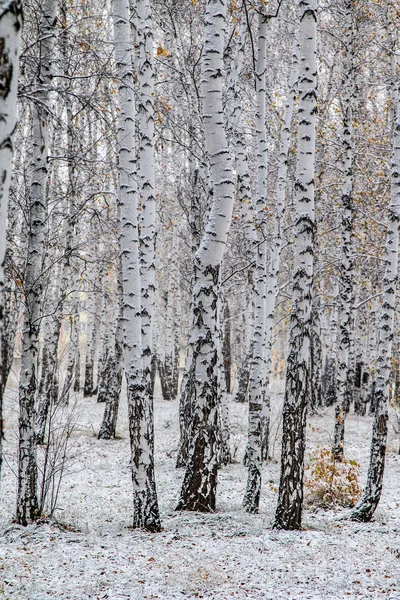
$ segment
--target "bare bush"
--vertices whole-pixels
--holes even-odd
[[[40,514],[52,517],[57,509],[60,490],[62,482],[65,477],[68,473],[75,456],[70,443],[72,434],[77,427],[78,419],[78,414],[76,410],[76,406],[69,408],[59,404],[52,406],[48,420],[44,446],[39,447],[38,465],[39,475],[39,504]]]

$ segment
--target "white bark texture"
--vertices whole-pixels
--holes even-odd
[[[242,112],[239,82],[245,54],[245,38],[248,27],[245,19],[240,27],[234,58],[233,57],[226,95],[228,122],[227,131],[228,137],[233,149],[235,169],[237,176],[237,201],[239,208],[240,220],[242,227],[246,257],[249,261],[253,260],[254,247],[257,239],[254,221],[254,210],[252,200],[250,173],[250,168],[248,160],[246,138],[244,134],[245,129],[242,122]],[[234,400],[238,402],[245,402],[248,398],[250,367],[253,354],[253,328],[254,308],[252,304],[254,298],[252,280],[252,269],[249,270],[248,310],[245,315],[244,340],[246,350],[238,371],[238,387]]]
[[[255,75],[257,106],[255,117],[255,127],[257,150],[257,163],[256,196],[255,200],[257,240],[256,244],[253,292],[254,318],[254,324],[253,335],[254,339],[253,354],[250,373],[249,396],[249,418],[248,441],[246,453],[246,464],[248,468],[248,474],[247,485],[243,503],[245,510],[252,513],[258,512],[261,486],[261,412],[265,397],[265,315],[266,293],[266,233],[265,212],[267,188],[267,171],[268,161],[265,118],[266,120],[266,78],[265,74],[266,66],[266,45],[267,23],[263,15],[259,13],[258,22],[258,40],[257,67]]]
[[[392,348],[396,303],[396,290],[398,278],[398,258],[400,215],[400,93],[397,97],[397,116],[393,136],[393,149],[391,171],[391,197],[388,212],[388,227],[386,235],[385,256],[385,272],[383,281],[382,304],[380,315],[377,361],[377,371],[375,393],[375,410],[370,453],[370,459],[366,486],[363,496],[351,514],[351,519],[359,521],[370,521],[380,500],[382,488],[387,438],[390,378],[392,365]]]
[[[17,87],[20,44],[22,25],[22,5],[21,0],[1,0],[0,5],[0,58],[2,73],[0,88],[0,475],[2,464],[2,437],[3,433],[2,406],[3,394],[6,381],[2,371],[6,368],[5,344],[3,340],[4,316],[5,276],[4,267],[6,252],[6,232],[9,190],[11,182],[13,151],[13,135],[16,123]]]
[[[293,299],[283,415],[283,427],[280,482],[277,508],[275,518],[275,527],[285,529],[300,529],[302,513],[306,414],[310,391],[310,326],[312,299],[315,218],[314,211],[314,177],[315,155],[316,117],[317,108],[316,103],[317,68],[316,63],[316,0],[299,0],[300,19],[299,36],[300,49],[299,64],[299,92],[298,137],[296,175],[296,233],[294,254]]]
[[[353,144],[354,80],[354,22],[353,10],[354,0],[345,0],[344,27],[345,59],[345,72],[342,86],[343,118],[342,140],[343,152],[342,168],[343,172],[342,201],[342,255],[339,286],[340,296],[340,317],[338,359],[337,382],[337,403],[335,411],[335,429],[333,447],[333,452],[336,459],[341,460],[344,454],[344,434],[345,416],[349,409],[352,392],[353,368],[351,357],[352,331],[354,324],[354,294],[353,222],[354,218],[353,197]]]
[[[269,384],[272,359],[273,330],[280,266],[282,243],[282,226],[286,204],[286,189],[288,169],[288,157],[290,146],[293,111],[298,89],[298,50],[296,41],[294,45],[289,83],[289,89],[284,111],[282,128],[280,136],[278,159],[278,170],[276,190],[276,200],[274,229],[268,278],[267,282],[265,328],[265,360],[264,379],[265,395],[262,410],[261,448],[262,460],[268,460],[270,409]]]
[[[204,25],[204,48],[202,58],[202,106],[206,148],[210,164],[211,187],[213,192],[211,208],[200,246],[195,256],[193,295],[193,323],[192,328],[193,348],[192,373],[194,380],[192,387],[192,423],[188,461],[178,506],[179,510],[196,510],[207,512],[215,510],[217,477],[216,439],[218,395],[218,302],[220,269],[232,217],[234,186],[232,166],[226,135],[222,99],[224,62],[223,58],[226,24],[227,0],[207,0]]]
[[[143,365],[146,384],[150,386],[150,377],[153,346],[153,326],[155,302],[155,261],[156,227],[155,172],[154,139],[154,110],[153,27],[152,12],[150,0],[137,0],[137,34],[138,56],[138,87],[137,85],[139,136],[139,191],[142,205],[141,218],[140,247],[140,268],[141,286]]]
[[[48,129],[51,76],[55,37],[54,28],[56,18],[57,4],[51,0],[44,0],[41,7],[40,26],[41,52],[37,77],[36,102],[32,109],[33,149],[33,172],[29,195],[30,212],[29,217],[30,224],[24,282],[25,307],[22,340],[20,381],[19,386],[19,442],[17,508],[17,521],[21,524],[25,525],[38,517],[36,447],[34,402],[37,383],[38,340],[40,327],[42,290],[43,282],[41,274],[46,231],[47,207],[46,185],[48,178]]]
[[[0,294],[4,285],[4,265],[6,246],[6,229],[9,191],[11,182],[13,150],[12,140],[16,122],[17,88],[20,44],[22,24],[22,4],[20,0],[1,0],[0,5],[0,39],[1,43],[0,50],[1,56],[2,74],[0,90],[0,163],[1,167],[0,192]]]
[[[143,375],[141,298],[139,252],[138,211],[138,193],[135,175],[135,102],[132,71],[130,29],[130,14],[128,0],[113,0],[116,69],[118,80],[118,98],[119,106],[117,148],[119,164],[119,182],[118,197],[120,214],[119,225],[119,247],[121,259],[122,283],[122,305],[124,325],[124,358],[127,387],[134,506],[133,527],[156,531],[161,528],[154,475],[154,460],[152,444],[152,433],[150,399]]]

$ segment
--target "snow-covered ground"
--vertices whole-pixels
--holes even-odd
[[[24,600],[66,599],[70,600],[175,599],[209,598],[223,600],[231,598],[247,599],[348,599],[375,598],[400,599],[400,456],[396,454],[397,444],[392,426],[382,501],[372,524],[356,524],[345,519],[348,511],[305,511],[302,532],[284,532],[271,530],[279,473],[279,440],[277,434],[282,395],[274,396],[273,431],[275,460],[264,467],[260,515],[252,516],[242,512],[241,504],[246,482],[246,471],[242,464],[246,429],[246,406],[231,403],[232,445],[238,462],[220,470],[218,494],[218,511],[211,515],[175,512],[183,471],[174,468],[178,439],[178,403],[157,400],[155,404],[156,434],[156,472],[163,531],[158,534],[148,534],[130,529],[132,515],[126,406],[121,407],[118,429],[119,440],[99,441],[96,437],[103,411],[93,398],[78,401],[79,427],[72,436],[71,448],[74,458],[62,485],[56,514],[60,525],[48,523],[23,528],[12,523],[15,506],[16,425],[17,416],[15,391],[9,390],[6,402],[6,458],[1,489],[0,524],[0,597]],[[371,419],[350,416],[346,424],[347,456],[361,462],[363,483],[368,456]],[[333,412],[309,418],[308,449],[329,442],[333,424]]]

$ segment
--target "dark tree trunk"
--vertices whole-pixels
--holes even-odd
[[[116,354],[114,358],[109,358],[111,363],[110,374],[111,375],[105,402],[105,408],[102,422],[97,439],[115,439],[120,395],[122,382],[123,366],[123,355],[121,345],[118,345],[118,350],[116,346]]]
[[[200,331],[193,343],[193,353],[192,364],[189,374],[188,389],[191,393],[191,397],[186,399],[192,407],[189,447],[186,469],[177,510],[184,510],[206,512],[214,512],[216,506],[218,426],[218,394],[219,390],[217,365],[218,361],[217,340],[219,267],[200,266],[199,262],[195,262],[195,280],[193,301],[194,329]],[[202,335],[205,323],[208,330],[206,335]]]
[[[322,404],[322,354],[321,331],[318,307],[314,307],[312,314],[311,334],[310,345],[310,359],[311,363],[310,367],[311,379],[310,385],[311,389],[310,407],[312,412],[318,409]]]
[[[383,476],[385,465],[386,444],[387,436],[388,413],[380,413],[376,409],[373,427],[371,445],[370,464],[367,479],[367,484],[363,496],[351,514],[351,520],[366,522],[370,521],[377,507],[380,500],[383,482]],[[379,398],[379,390],[374,404],[378,407],[380,402],[383,402],[383,398]]]
[[[344,456],[343,439],[344,441],[344,430],[345,416],[343,410],[340,406],[335,406],[335,421],[334,438],[332,452],[335,459],[340,462],[343,460]]]
[[[230,312],[229,305],[226,299],[224,303],[223,318],[223,330],[222,349],[224,370],[226,386],[226,392],[230,395],[232,386],[231,383],[232,358],[231,345],[231,327]]]
[[[172,379],[172,357],[170,356],[165,359],[164,363],[162,360],[158,359],[157,363],[158,365],[158,371],[160,379],[161,388],[162,394],[164,400],[170,401],[174,399],[172,393],[171,385]]]
[[[177,330],[175,334],[174,347],[174,354],[173,369],[173,373],[171,385],[172,389],[172,395],[175,400],[178,396],[179,386],[179,376],[180,354],[180,349],[179,334]]]
[[[190,365],[190,367],[186,367],[180,393],[179,414],[180,436],[180,441],[177,455],[176,468],[181,468],[186,466],[188,458],[190,435],[192,412],[192,405],[191,401],[193,390],[192,391],[193,381],[193,365]],[[190,356],[186,362],[191,361]]]
[[[355,366],[354,385],[354,410],[355,414],[359,415],[363,415],[365,413],[364,404],[361,397],[362,387],[363,372],[364,364],[358,361]]]
[[[75,365],[75,371],[73,391],[77,393],[81,392],[81,357],[80,346],[79,333],[78,331],[77,345],[76,343]]]
[[[329,407],[335,404],[337,400],[336,389],[336,363],[334,358],[329,356],[326,358],[325,365],[323,383],[323,400],[325,405]]]
[[[251,342],[249,348],[239,369],[238,380],[238,388],[236,393],[234,397],[234,401],[240,403],[246,403],[248,399],[250,380],[250,367],[253,356],[254,346],[253,342]]]

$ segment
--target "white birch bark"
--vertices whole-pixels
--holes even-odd
[[[265,118],[266,100],[266,45],[267,23],[265,18],[260,11],[258,18],[258,24],[257,67],[255,75],[255,81],[257,105],[255,117],[255,129],[257,153],[256,171],[257,173],[255,202],[257,242],[256,244],[253,294],[254,316],[254,326],[253,335],[254,339],[253,354],[250,372],[249,397],[249,418],[248,440],[245,461],[248,468],[248,474],[247,485],[243,503],[245,510],[252,513],[258,512],[261,486],[261,412],[265,397],[265,313],[266,291],[266,233],[265,212],[267,188],[267,169],[268,161]],[[263,3],[258,7],[262,10]]]
[[[137,35],[138,57],[138,80],[137,93],[138,97],[139,151],[139,174],[140,196],[142,205],[141,218],[140,247],[140,266],[142,309],[142,335],[144,376],[149,387],[153,344],[153,325],[155,302],[155,261],[156,227],[155,172],[154,139],[154,87],[153,26],[151,0],[137,0]]]
[[[276,201],[274,229],[268,278],[267,283],[265,329],[265,362],[264,379],[265,395],[262,407],[262,415],[261,446],[262,460],[268,460],[270,409],[269,383],[272,360],[273,329],[279,276],[282,244],[282,227],[286,204],[286,190],[288,167],[288,157],[290,146],[293,111],[298,89],[298,51],[297,40],[294,44],[292,56],[292,62],[289,80],[289,88],[285,106],[279,144],[278,159],[278,169],[276,191]]]
[[[234,189],[232,166],[226,135],[222,99],[224,62],[223,58],[227,8],[227,0],[207,0],[204,24],[204,48],[202,58],[202,103],[206,150],[209,158],[211,182],[213,194],[211,208],[199,249],[195,255],[193,295],[193,322],[192,327],[193,347],[192,370],[193,374],[192,421],[189,457],[178,506],[178,510],[197,510],[205,512],[215,511],[217,478],[216,438],[218,395],[218,320],[217,316],[220,270],[232,217]]]
[[[113,0],[116,69],[118,80],[118,98],[119,106],[117,148],[119,165],[119,175],[118,198],[120,214],[119,225],[119,245],[121,260],[122,284],[122,305],[124,325],[124,358],[127,387],[134,506],[133,527],[154,531],[161,529],[154,474],[154,456],[151,442],[152,434],[150,399],[143,375],[141,284],[140,279],[138,216],[138,193],[135,175],[135,101],[132,70],[130,32],[130,14],[128,0]]]
[[[48,178],[48,114],[52,64],[55,38],[54,27],[56,19],[57,5],[53,0],[44,0],[41,8],[39,36],[41,40],[41,53],[37,79],[36,102],[32,109],[33,115],[33,172],[29,195],[30,213],[29,217],[30,225],[24,282],[25,310],[22,339],[21,366],[19,389],[19,404],[20,408],[19,421],[18,485],[17,496],[17,521],[24,526],[38,517],[36,448],[35,427],[35,411],[34,402],[37,383],[38,335],[39,337],[42,290],[43,283],[41,273],[46,230],[47,208],[46,186]]]
[[[5,360],[6,360],[3,337],[5,335],[3,318],[4,318],[5,275],[4,268],[6,252],[6,232],[9,192],[11,181],[13,153],[13,136],[16,123],[17,90],[20,44],[23,18],[22,13],[22,0],[1,0],[0,5],[0,58],[2,73],[0,88],[0,199],[0,372],[0,476],[2,464],[2,435],[3,429],[2,404],[6,378],[2,375],[6,369]]]
[[[247,23],[244,19],[239,30],[239,38],[236,45],[235,55],[233,59],[227,90],[227,108],[228,120],[227,133],[232,146],[237,177],[237,201],[239,208],[241,227],[243,234],[245,250],[248,259],[252,260],[257,236],[254,224],[254,210],[253,206],[250,176],[250,168],[248,160],[246,139],[242,119],[243,114],[239,86],[239,82],[245,54],[245,38],[247,31]],[[248,304],[249,308],[245,316],[245,332],[244,339],[246,347],[242,362],[239,368],[238,379],[238,388],[234,398],[235,402],[245,402],[248,398],[250,367],[253,354],[253,331],[254,309],[252,303],[254,299],[251,268],[249,278]]]
[[[378,505],[381,496],[386,452],[390,382],[392,363],[392,348],[396,303],[396,290],[398,277],[399,232],[400,224],[400,93],[400,84],[397,85],[396,121],[393,136],[393,149],[391,169],[391,196],[388,211],[388,227],[386,235],[385,256],[385,270],[382,293],[382,303],[380,315],[377,360],[377,371],[375,393],[375,410],[372,434],[369,466],[366,485],[363,496],[351,514],[351,519],[365,522],[370,521]]]
[[[340,294],[340,316],[337,381],[337,402],[335,410],[335,428],[333,446],[333,452],[336,459],[341,460],[344,454],[344,435],[345,417],[349,409],[352,392],[353,374],[353,367],[351,359],[352,331],[354,324],[353,310],[354,312],[353,233],[354,210],[353,205],[353,140],[354,84],[353,80],[354,74],[354,25],[353,20],[354,0],[345,0],[344,14],[345,22],[344,40],[345,48],[345,69],[344,80],[342,84],[343,120],[342,138],[343,154],[342,166],[343,170],[342,203],[342,255],[339,286]]]
[[[305,435],[307,405],[310,392],[310,325],[312,302],[315,216],[314,211],[314,183],[316,120],[317,105],[316,100],[317,71],[316,60],[316,0],[299,0],[300,23],[299,30],[300,53],[299,60],[299,92],[298,137],[296,175],[296,233],[294,255],[293,294],[293,304],[290,330],[289,353],[287,362],[286,385],[283,412],[283,426],[280,485],[274,527],[282,529],[299,529],[301,525],[303,498],[303,490]]]
[[[0,163],[1,167],[0,192],[0,326],[2,321],[2,303],[4,280],[4,265],[6,249],[6,231],[8,204],[8,198],[11,181],[13,153],[13,137],[17,116],[17,90],[20,46],[22,25],[22,5],[20,0],[1,0],[0,5],[0,29],[2,77],[0,89]]]
[[[199,248],[201,240],[201,210],[203,191],[207,177],[207,169],[203,162],[195,161],[196,151],[196,144],[194,127],[189,124],[189,144],[190,150],[188,158],[189,166],[189,177],[191,197],[190,208],[190,225],[192,255],[195,256]],[[179,402],[180,441],[177,456],[176,467],[179,468],[186,466],[188,458],[192,413],[193,379],[194,375],[193,368],[193,340],[190,336],[187,347],[184,372],[181,384]],[[193,306],[191,305],[189,311],[193,313]],[[195,118],[191,113],[191,119]],[[193,296],[191,301],[193,304]]]

